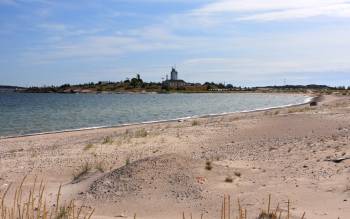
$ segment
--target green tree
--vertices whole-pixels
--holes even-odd
[[[137,74],[136,77],[131,79],[130,84],[131,86],[135,88],[138,87],[142,87],[143,85],[143,80],[141,79],[139,74]]]

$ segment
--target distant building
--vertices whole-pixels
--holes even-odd
[[[185,87],[188,84],[183,80],[179,80],[178,77],[178,73],[175,68],[172,68],[170,75],[170,80],[168,80],[168,75],[167,77],[166,75],[167,81],[166,79],[163,83],[164,86],[171,88],[176,88],[176,89]]]
[[[172,68],[171,75],[171,80],[173,81],[177,81],[178,79],[178,73],[175,68]]]

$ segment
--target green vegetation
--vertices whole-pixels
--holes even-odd
[[[299,93],[316,92],[322,94],[329,94],[350,95],[350,87],[331,87],[323,85],[294,85],[276,86],[254,87],[248,87],[234,86],[231,84],[216,83],[212,82],[198,83],[187,83],[183,81],[182,86],[171,87],[165,83],[161,82],[145,82],[138,73],[136,76],[130,79],[128,78],[119,82],[105,81],[101,81],[96,83],[92,82],[83,84],[72,85],[66,84],[59,86],[32,87],[26,88],[16,89],[15,92],[42,93],[90,93],[113,92],[150,92],[167,93],[176,92],[191,93],[214,92],[260,92],[264,93],[277,92],[286,93],[284,92]]]

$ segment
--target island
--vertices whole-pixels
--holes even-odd
[[[102,81],[71,85],[72,84],[65,84],[58,86],[40,86],[42,87],[35,86],[24,88],[14,87],[16,92],[33,93],[63,93],[67,94],[82,93],[149,93],[147,92],[156,93],[170,93],[174,92],[191,93],[218,92],[245,92],[274,93],[278,92],[283,93],[287,92],[290,93],[311,93],[332,94],[332,93],[345,95],[350,94],[350,87],[347,88],[343,86],[338,87],[334,87],[323,85],[312,84],[310,85],[293,85],[271,86],[262,86],[250,87],[234,86],[229,83],[223,83],[207,82],[203,83],[193,82],[187,82],[178,78],[178,71],[173,67],[170,73],[170,78],[166,74],[166,78],[160,82],[147,82],[143,80],[139,73],[134,77],[119,81]]]

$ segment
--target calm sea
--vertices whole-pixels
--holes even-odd
[[[300,95],[268,94],[34,94],[12,93],[0,93],[0,136],[7,136],[20,135],[63,130],[116,125],[132,123],[173,119],[194,116],[253,110],[301,103],[305,102],[308,97]]]

